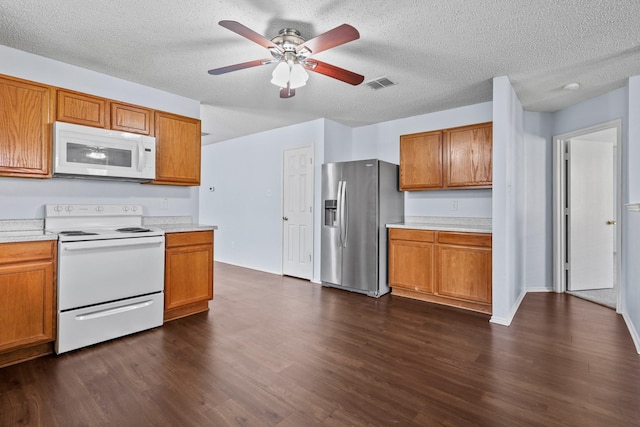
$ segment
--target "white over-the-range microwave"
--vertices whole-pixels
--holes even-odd
[[[112,130],[97,128],[61,122],[55,122],[53,126],[53,144],[54,148],[53,165],[53,177],[123,180],[130,181],[149,181],[155,179],[156,141],[154,137]]]

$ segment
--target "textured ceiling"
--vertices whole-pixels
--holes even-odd
[[[216,142],[252,133],[324,117],[354,127],[492,100],[492,77],[508,75],[526,110],[554,111],[625,85],[628,76],[640,74],[640,0],[574,0],[552,1],[511,0],[384,1],[378,0],[289,1],[132,0],[1,0],[0,5],[0,44],[196,99],[204,103],[203,129],[211,134],[202,143]],[[218,76],[207,75],[207,70],[270,56],[264,48],[216,24],[221,20],[236,20],[270,39],[286,26],[298,29],[307,40],[346,22],[359,29],[361,39],[320,53],[314,58],[363,74],[366,81],[386,75],[398,85],[374,92],[364,84],[355,87],[313,72],[307,84],[290,99],[279,99],[278,88],[269,83],[273,64]],[[561,89],[568,82],[580,82],[581,89],[572,93]]]

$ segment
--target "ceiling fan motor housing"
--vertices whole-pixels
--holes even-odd
[[[302,38],[300,33],[298,30],[290,28],[284,28],[279,31],[278,35],[274,37],[271,41],[282,48],[286,52],[295,52],[297,46],[305,42],[304,38]]]

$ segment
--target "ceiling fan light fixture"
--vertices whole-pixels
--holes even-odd
[[[294,63],[291,67],[290,79],[289,80],[289,85],[291,89],[295,89],[301,87],[305,85],[309,77],[308,73],[306,71],[303,66],[299,63]]]
[[[273,71],[271,83],[279,87],[287,87],[287,83],[289,82],[290,76],[290,68],[288,62],[280,62]]]

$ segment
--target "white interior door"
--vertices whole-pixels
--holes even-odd
[[[311,280],[313,270],[313,214],[312,210],[313,198],[313,184],[314,180],[313,167],[313,147],[305,147],[284,151],[283,169],[283,274]]]
[[[610,142],[571,139],[567,143],[568,160],[567,167],[567,204],[568,276],[567,289],[571,291],[593,289],[612,288],[614,281],[614,238],[615,234],[614,193],[614,144]]]

